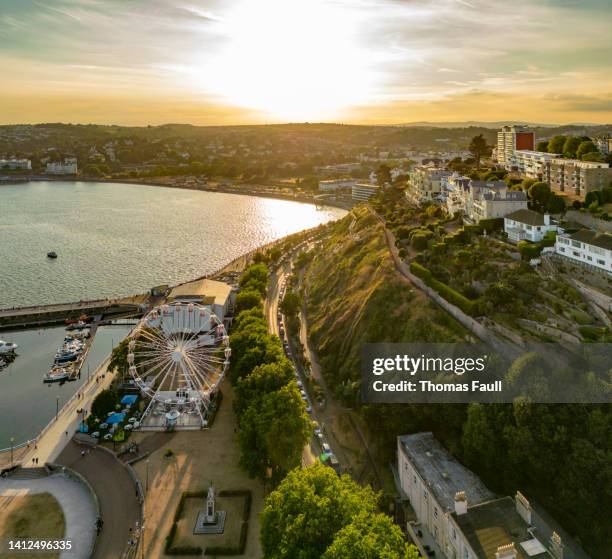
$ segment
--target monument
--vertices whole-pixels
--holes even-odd
[[[206,509],[199,512],[196,521],[194,529],[194,534],[219,534],[223,533],[224,529],[226,515],[226,511],[216,511],[215,489],[210,481],[206,499]]]

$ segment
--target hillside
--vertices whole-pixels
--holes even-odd
[[[420,405],[396,404],[363,406],[359,400],[360,356],[363,344],[368,342],[457,341],[467,338],[464,329],[397,274],[389,256],[381,225],[365,208],[356,208],[342,220],[329,226],[331,231],[306,268],[304,293],[311,340],[316,349],[326,382],[343,404],[353,407],[362,417],[368,431],[368,439],[376,442],[380,469],[396,459],[394,453],[397,435],[431,430],[449,451],[481,477],[490,489],[501,495],[513,495],[519,490],[544,507],[595,558],[608,556],[609,531],[608,516],[599,511],[612,507],[612,494],[608,491],[612,469],[612,415],[610,406],[570,404],[560,405],[533,404],[523,399],[511,404],[438,404]]]

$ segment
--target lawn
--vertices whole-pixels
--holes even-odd
[[[3,543],[1,557],[10,557],[16,554],[6,553],[6,541],[13,538],[44,540],[59,540],[63,538],[65,533],[65,518],[59,502],[49,492],[31,495],[27,494],[15,496],[0,497],[0,539]],[[18,557],[25,559],[52,558],[59,558],[59,553],[19,553]]]

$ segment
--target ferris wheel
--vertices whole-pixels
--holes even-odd
[[[142,421],[151,413],[175,421],[181,414],[199,420],[201,426],[206,425],[206,414],[211,400],[217,391],[228,367],[231,350],[229,346],[229,337],[221,320],[209,308],[196,304],[176,302],[152,309],[138,324],[130,335],[127,358],[130,374],[143,395],[149,397],[150,401],[143,415]]]

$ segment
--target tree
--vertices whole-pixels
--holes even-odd
[[[551,195],[551,190],[547,183],[541,182],[534,182],[529,188],[528,192],[528,196],[537,210],[542,211],[546,209],[549,199]]]
[[[579,137],[571,136],[566,139],[563,148],[563,155],[568,158],[575,158],[577,150],[581,143],[581,139]]]
[[[597,152],[590,152],[585,154],[580,158],[584,161],[603,162],[604,162],[605,158],[601,153]]]
[[[386,184],[391,183],[391,171],[388,165],[384,164],[381,164],[376,172],[377,177],[377,181],[380,186],[384,186]]]
[[[566,139],[566,137],[562,135],[557,135],[550,140],[548,144],[548,152],[551,153],[562,154]]]
[[[129,338],[126,338],[119,343],[113,350],[111,356],[108,367],[109,370],[114,371],[118,370],[123,373],[127,370],[128,365],[127,360]]]
[[[322,559],[352,559],[356,558],[379,559],[419,559],[418,549],[407,543],[400,529],[387,515],[379,513],[372,516],[361,513],[349,524],[340,530],[322,557]]]
[[[312,436],[312,423],[305,411],[305,406],[294,380],[279,389],[271,392],[252,402],[243,415],[240,425],[239,444],[241,451],[240,463],[251,477],[258,477],[262,479],[271,478],[273,482],[280,481],[288,471],[300,466],[303,448]]]
[[[371,516],[376,512],[377,497],[369,486],[361,487],[346,475],[340,477],[330,468],[320,463],[310,467],[291,471],[275,490],[266,498],[261,518],[260,539],[265,559],[310,559],[323,556],[339,531],[346,526],[361,512]]]
[[[280,309],[282,313],[290,317],[295,317],[299,311],[301,304],[301,300],[300,296],[296,293],[292,291],[288,291],[285,295],[280,305]]]
[[[576,156],[582,159],[586,155],[592,153],[599,153],[597,147],[592,141],[588,140],[589,141],[584,141],[580,143],[576,152]]]
[[[312,176],[307,176],[302,179],[299,184],[304,190],[313,191],[317,191],[319,188],[319,178]]]
[[[250,405],[259,400],[267,394],[280,389],[289,383],[293,378],[293,367],[290,361],[283,357],[280,361],[276,362],[259,365],[248,375],[239,379],[236,385],[235,390],[234,410],[239,420]]]
[[[251,373],[257,366],[267,363],[273,363],[279,361],[283,356],[282,347],[277,337],[274,337],[267,333],[266,328],[260,326],[255,329],[250,328],[240,332],[234,333],[230,336],[230,344],[232,348],[232,352],[230,370],[230,378],[233,383],[237,383],[238,379]]]
[[[548,152],[549,141],[543,140],[541,142],[540,140],[537,144],[536,150],[540,152]]]
[[[484,135],[480,134],[472,138],[468,148],[470,152],[473,156],[475,160],[477,169],[480,169],[481,158],[490,155],[491,149],[487,144]]]
[[[253,308],[258,308],[262,306],[262,298],[258,290],[248,288],[250,289],[242,290],[236,297],[235,307],[237,313]]]
[[[268,275],[268,268],[263,262],[259,262],[248,267],[243,273],[240,279],[240,288],[246,288],[250,287],[259,291],[262,297],[265,296],[267,287]]]

